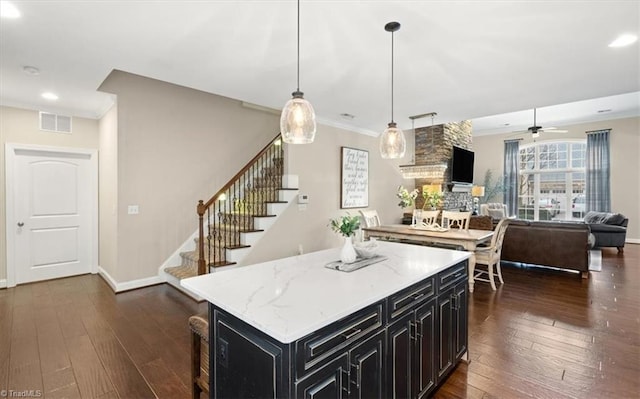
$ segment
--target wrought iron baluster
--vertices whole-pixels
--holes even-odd
[[[237,246],[241,244],[240,232],[255,229],[255,216],[265,215],[267,207],[265,202],[278,200],[277,193],[282,184],[282,157],[284,153],[281,145],[276,146],[275,142],[282,139],[280,133],[249,162],[236,175],[207,202],[199,201],[197,209],[199,221],[198,268],[198,274],[209,272],[208,266],[218,266],[226,262],[226,250],[233,246]],[[208,231],[205,236],[204,231],[206,227]],[[205,257],[205,248],[209,252]],[[204,216],[208,217],[205,224]]]

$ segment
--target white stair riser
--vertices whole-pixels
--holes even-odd
[[[267,205],[267,214],[272,215],[278,215],[282,213],[286,208],[288,205],[288,203],[270,203],[268,204]]]
[[[298,190],[297,189],[295,190],[281,190],[279,193],[279,201],[284,201],[289,202],[295,198],[298,194]]]
[[[255,225],[256,229],[261,230],[267,230],[274,224],[277,217],[256,217],[255,220]]]
[[[262,236],[263,232],[252,232],[250,233],[240,233],[241,243],[243,245],[248,245],[250,246],[255,244]]]
[[[238,248],[234,249],[229,249],[226,251],[227,261],[232,262],[238,263],[242,261],[247,254],[251,251],[251,248]]]
[[[298,175],[283,175],[283,187],[290,188],[298,188],[299,186]]]

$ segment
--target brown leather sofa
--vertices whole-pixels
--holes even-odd
[[[519,220],[512,220],[507,228],[503,244],[501,260],[576,270],[581,272],[583,278],[588,278],[589,262],[589,238],[590,230],[588,224]]]

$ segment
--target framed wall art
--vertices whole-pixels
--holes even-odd
[[[341,147],[341,208],[361,208],[368,207],[368,181],[369,155],[368,151],[345,147]]]

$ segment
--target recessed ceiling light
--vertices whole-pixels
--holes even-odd
[[[510,126],[510,123],[504,123],[504,126]]]
[[[340,116],[345,119],[351,120],[355,118],[355,115],[354,115],[347,113],[341,113]]]
[[[42,97],[48,100],[58,100],[59,96],[54,93],[50,92],[46,92],[41,94]]]
[[[21,15],[20,11],[11,3],[8,1],[6,1],[2,0],[4,1],[0,1],[0,16],[4,18],[19,18]]]
[[[633,34],[622,34],[608,45],[610,47],[614,47],[614,48],[627,46],[632,44],[636,42],[638,40],[638,36]]]
[[[610,112],[613,110],[611,109],[600,109],[602,110],[598,110],[597,113],[605,113]]]
[[[29,75],[34,76],[36,76],[40,74],[40,70],[36,67],[32,66],[24,66],[22,71]]]

